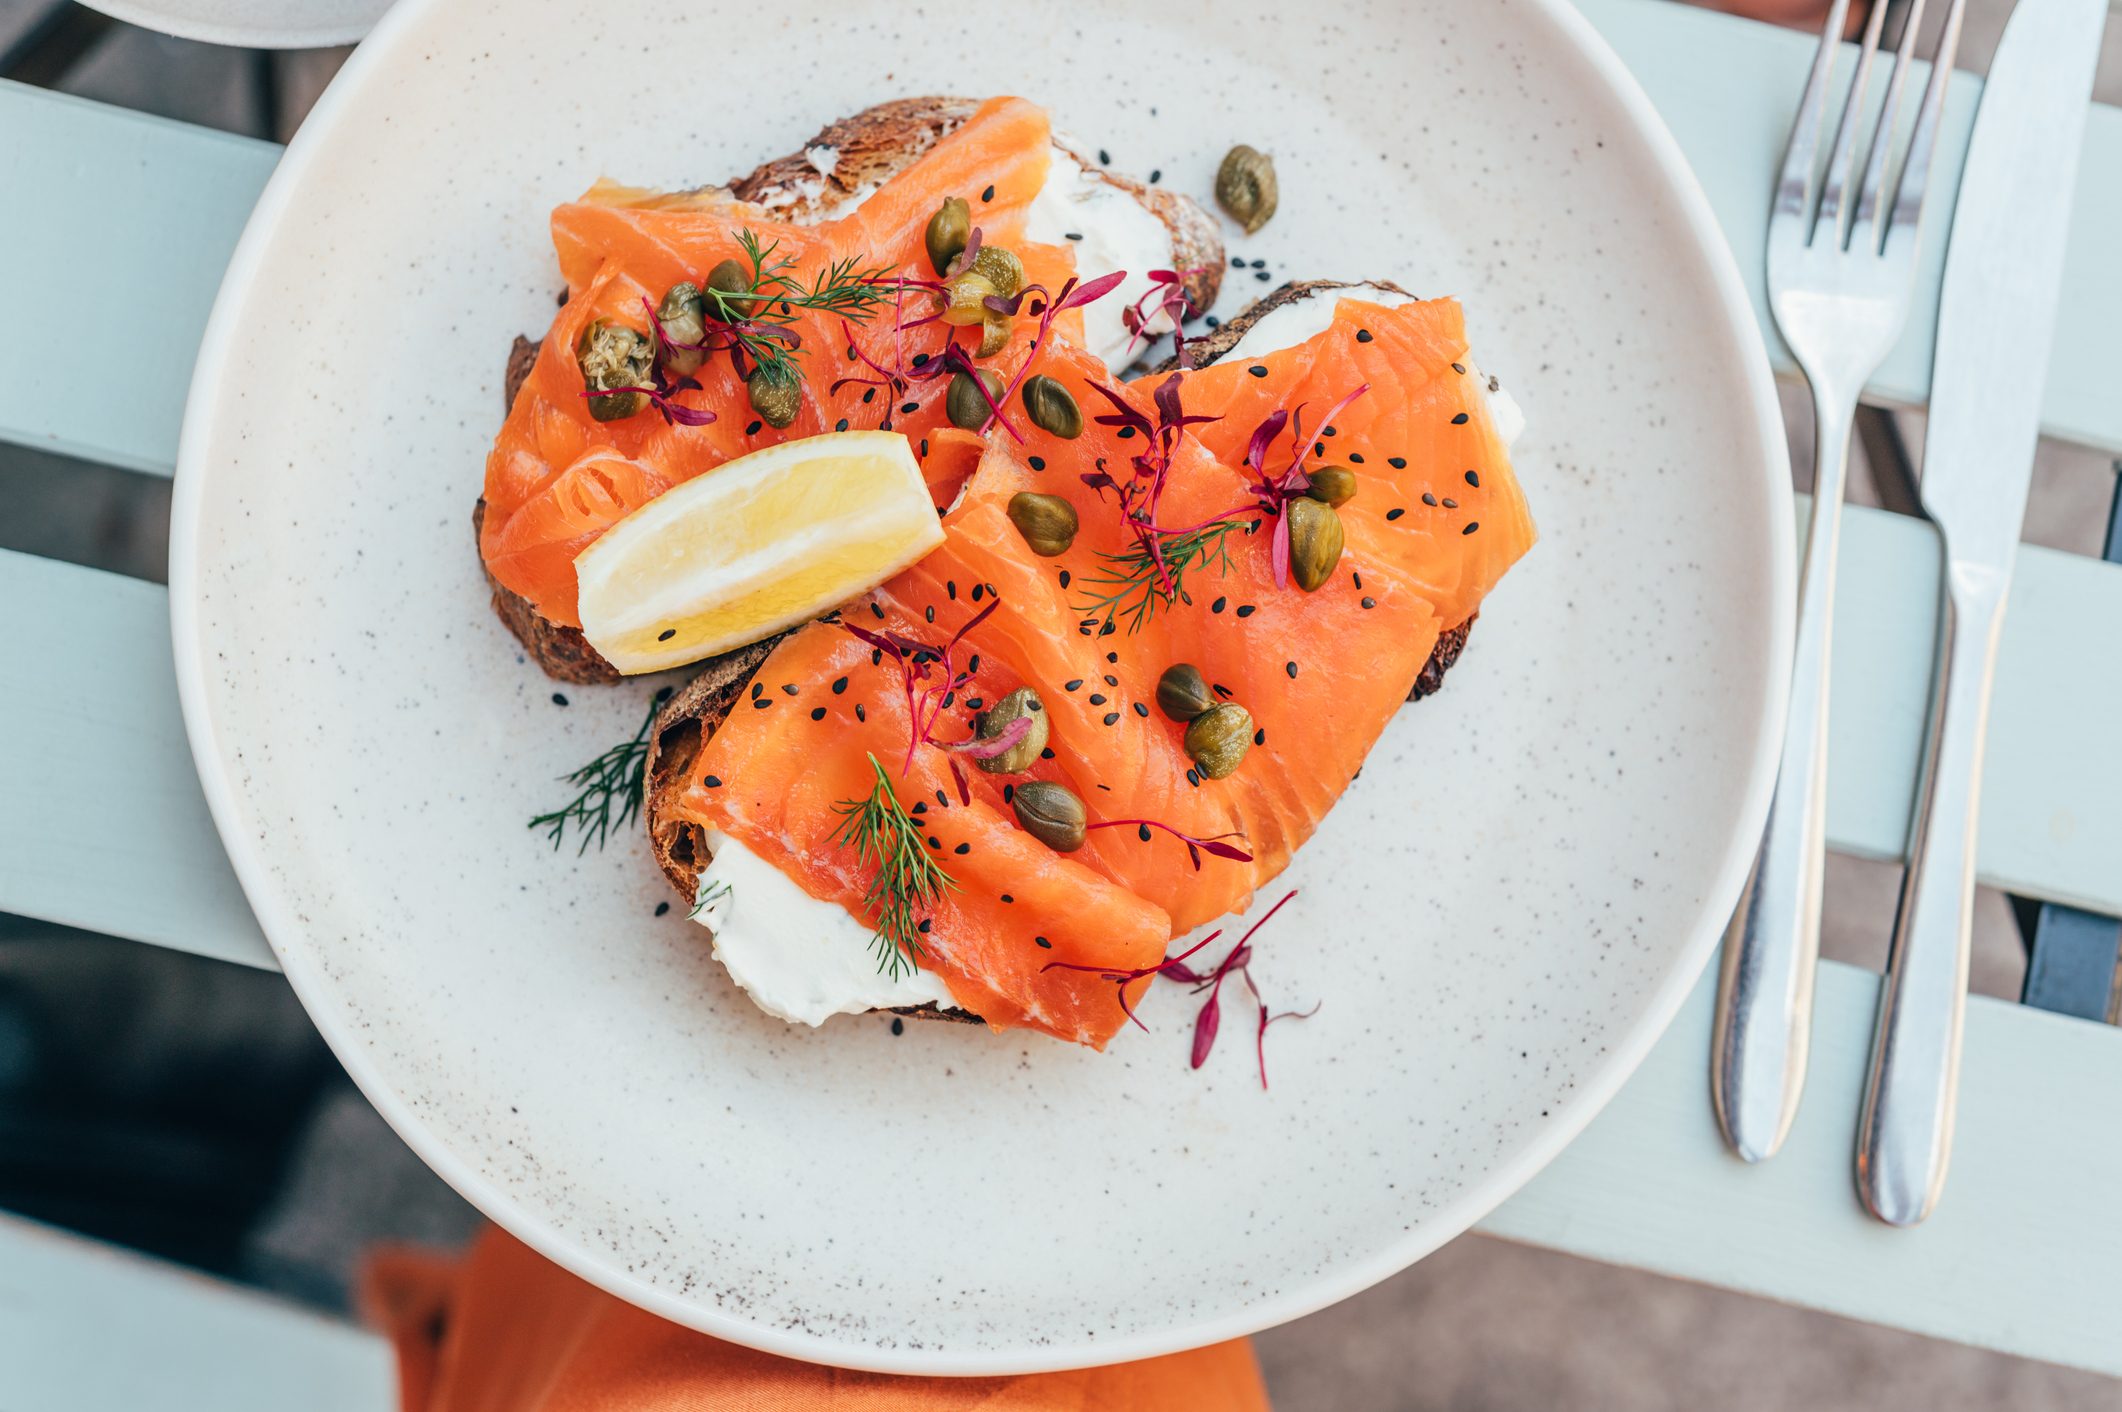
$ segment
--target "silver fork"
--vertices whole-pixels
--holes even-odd
[[[1926,0],[1908,0],[1883,105],[1860,171],[1856,164],[1867,94],[1891,0],[1880,0],[1868,16],[1848,97],[1840,111],[1824,171],[1818,157],[1849,0],[1834,0],[1793,126],[1775,193],[1767,239],[1767,281],[1775,320],[1811,388],[1815,417],[1813,502],[1802,568],[1790,698],[1777,783],[1760,852],[1725,938],[1711,1064],[1713,1104],[1726,1141],[1743,1159],[1759,1162],[1774,1153],[1787,1135],[1802,1091],[1809,1043],[1822,892],[1831,604],[1850,437],[1859,394],[1899,337],[1910,306],[1922,209],[1949,72],[1956,54],[1965,0],[1950,0],[1937,52],[1898,169],[1894,162],[1904,88],[1921,27]]]

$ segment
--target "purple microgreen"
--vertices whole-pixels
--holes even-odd
[[[1220,929],[1209,934],[1177,957],[1167,958],[1154,965],[1130,970],[1104,966],[1052,961],[1042,967],[1041,974],[1057,969],[1094,974],[1117,985],[1120,1008],[1129,1020],[1147,1032],[1147,1028],[1129,1005],[1125,988],[1133,982],[1149,976],[1168,973],[1172,967],[1181,967],[1186,973],[1180,979],[1194,979],[1190,968],[1183,968],[1183,962],[1216,940],[1221,934]]]
[[[1243,838],[1243,834],[1235,831],[1204,838],[1193,837],[1169,825],[1152,819],[1140,818],[1128,818],[1093,822],[1085,826],[1090,829],[1130,826],[1154,828],[1170,834],[1188,845],[1195,869],[1199,871],[1200,861],[1194,850],[1204,851],[1218,857],[1240,862],[1253,862],[1252,855],[1237,847],[1221,841],[1230,838]]]
[[[1022,742],[1031,733],[1032,721],[1027,717],[1020,717],[1006,725],[996,736],[989,738],[974,737],[955,742],[935,742],[944,750],[962,754],[976,760],[992,759],[1006,753]]]
[[[1207,1060],[1220,1027],[1220,1010],[1219,989],[1212,989],[1207,1000],[1203,1003],[1197,1015],[1192,1045],[1191,1067],[1198,1070]]]
[[[842,619],[841,628],[898,663],[909,714],[910,738],[901,774],[909,773],[920,744],[934,743],[933,732],[946,697],[961,690],[972,680],[972,672],[955,670],[953,652],[966,635],[1001,605],[998,593],[959,627],[949,640],[938,648],[892,631],[876,631]],[[953,759],[962,802],[969,802],[969,790]]]

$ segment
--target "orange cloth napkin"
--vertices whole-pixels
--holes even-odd
[[[365,1315],[392,1338],[398,1351],[403,1412],[820,1412],[1168,1412],[1267,1412],[1268,1402],[1249,1345],[1243,1341],[1113,1367],[1039,1375],[967,1379],[892,1377],[805,1364],[725,1343],[646,1313],[578,1279],[493,1227],[460,1259],[407,1250],[384,1250],[371,1257],[361,1292]]]

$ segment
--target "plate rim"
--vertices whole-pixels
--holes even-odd
[[[655,1315],[731,1343],[802,1361],[886,1374],[925,1376],[1016,1375],[1118,1364],[1249,1336],[1325,1309],[1397,1273],[1468,1230],[1525,1186],[1603,1111],[1665,1033],[1697,984],[1750,869],[1767,814],[1780,750],[1796,606],[1795,515],[1784,426],[1765,343],[1732,249],[1684,152],[1632,72],[1571,0],[1528,0],[1570,41],[1640,137],[1706,261],[1722,331],[1741,363],[1769,483],[1765,700],[1734,831],[1710,883],[1693,933],[1645,1004],[1643,1018],[1586,1072],[1567,1108],[1521,1150],[1416,1226],[1359,1258],[1267,1300],[1218,1315],[1114,1337],[974,1350],[884,1348],[732,1317],[607,1263],[461,1160],[379,1073],[358,1038],[310,1000],[330,990],[314,962],[278,939],[300,928],[282,909],[243,816],[217,737],[207,685],[207,650],[197,609],[205,457],[223,362],[241,327],[237,314],[316,150],[372,72],[383,73],[400,34],[444,0],[398,0],[323,93],[270,176],[233,252],[204,331],[186,400],[173,489],[168,585],[178,696],[194,766],[225,851],[283,973],[318,1030],[367,1100],[420,1159],[487,1218],[586,1282]]]
[[[365,17],[358,21],[343,19],[306,25],[250,26],[174,16],[148,0],[82,0],[88,7],[119,21],[160,34],[227,47],[281,50],[337,47],[356,44],[379,28],[383,13],[374,13],[376,0],[358,0]]]

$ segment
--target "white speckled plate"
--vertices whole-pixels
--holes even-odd
[[[456,1187],[532,1245],[632,1301],[715,1334],[798,1357],[893,1371],[972,1373],[1115,1361],[1234,1335],[1298,1316],[1378,1281],[1462,1230],[1531,1176],[1610,1097],[1669,1019],[1713,945],[1764,811],[1792,585],[1785,452],[1759,340],[1709,212],[1644,100],[1591,30],[1560,0],[1302,5],[1013,0],[1005,26],[964,8],[790,0],[763,7],[522,0],[406,0],[355,55],[288,152],[235,257],[201,355],[181,448],[171,578],[183,704],[210,802],[251,901],[316,1023],[390,1122]],[[640,846],[558,857],[524,827],[562,773],[634,727],[646,688],[567,689],[564,708],[489,611],[469,528],[510,336],[546,326],[556,285],[545,215],[601,173],[677,185],[739,172],[876,99],[972,86],[1035,96],[1121,166],[1200,193],[1233,140],[1274,151],[1282,214],[1234,252],[1279,278],[1384,276],[1467,298],[1479,353],[1530,411],[1519,463],[1544,539],[1493,598],[1446,692],[1403,713],[1289,877],[1304,891],[1262,939],[1259,975],[1277,1003],[1321,1010],[1272,1034],[1273,1091],[1256,1081],[1244,1013],[1204,1071],[1189,1071],[1186,997],[1161,993],[1105,1057],[1035,1038],[859,1018],[795,1030],[758,1015],[727,982]],[[1270,286],[1231,270],[1222,313]]]

